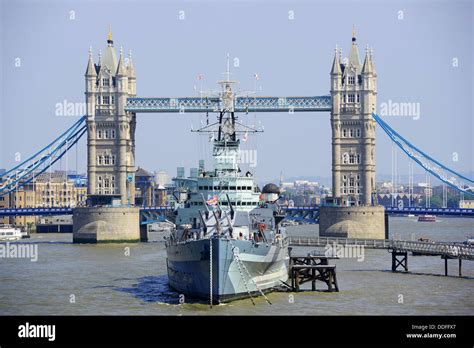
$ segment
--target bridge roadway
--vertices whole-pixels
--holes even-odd
[[[390,215],[404,215],[411,214],[422,215],[427,214],[434,215],[459,216],[474,217],[474,209],[460,208],[431,208],[409,207],[402,208],[394,207],[386,207],[385,210]],[[43,215],[72,215],[72,208],[66,207],[54,207],[52,208],[14,208],[0,209],[0,217],[7,216],[20,216]],[[299,212],[319,212],[319,206],[297,206],[291,207],[285,206],[281,207],[289,214],[296,214]],[[167,212],[173,210],[173,207],[163,206],[158,206],[154,207],[144,207],[140,208],[140,212]]]
[[[293,247],[321,247],[332,246],[336,244],[344,246],[364,246],[364,248],[379,249],[385,249],[400,252],[412,252],[425,254],[435,256],[440,256],[444,258],[450,258],[470,260],[474,260],[474,247],[460,243],[452,242],[429,242],[401,240],[383,239],[356,239],[329,237],[309,237],[291,236],[289,239],[289,245]]]

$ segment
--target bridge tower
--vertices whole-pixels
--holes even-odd
[[[331,72],[331,84],[332,106],[331,118],[332,136],[332,176],[333,194],[336,204],[345,206],[375,205],[375,123],[371,115],[375,110],[377,89],[376,84],[377,75],[375,71],[372,54],[367,47],[363,66],[360,62],[356,36],[354,31],[348,60],[341,62],[342,51],[336,51]]]
[[[136,114],[125,111],[126,98],[136,95],[136,78],[131,53],[126,63],[121,48],[118,61],[117,59],[111,31],[109,32],[104,56],[99,53],[98,63],[94,64],[91,51],[89,55],[89,59],[85,75],[86,85],[87,120],[88,134],[87,142],[88,156],[87,170],[88,174],[88,189],[89,205],[104,204],[110,204],[113,198],[120,199],[121,204],[133,205],[135,197],[135,185],[134,181],[135,165],[135,136]]]
[[[86,88],[85,92],[87,108],[87,152],[88,202],[87,207],[78,207],[73,210],[73,243],[125,242],[135,242],[140,240],[139,208],[134,207],[135,199],[135,140],[136,114],[125,110],[127,98],[136,95],[136,78],[131,53],[126,62],[121,48],[119,58],[117,59],[111,32],[109,32],[104,56],[100,52],[97,64],[94,63],[90,48],[87,68],[85,74]]]
[[[371,112],[375,112],[377,88],[376,84],[377,76],[374,65],[372,52],[366,49],[364,61],[361,65],[355,29],[353,30],[352,41],[348,58],[342,60],[342,50],[336,49],[330,74],[332,103],[331,117],[332,137],[332,181],[333,197],[332,204],[320,207],[320,236],[330,236],[360,238],[384,238],[385,232],[384,208],[377,205],[375,181],[375,129],[376,123]]]

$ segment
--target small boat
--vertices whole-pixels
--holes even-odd
[[[418,222],[436,222],[436,216],[432,215],[420,215],[418,218]]]
[[[22,238],[22,234],[20,229],[10,225],[3,225],[1,226],[0,227],[0,241],[13,241],[18,240]]]
[[[474,246],[474,236],[471,237],[467,239],[467,240],[462,243],[465,245]]]
[[[29,235],[27,230],[24,228],[22,228],[20,232],[21,232],[21,238],[24,239],[30,238],[30,235]]]
[[[424,252],[422,252],[412,251],[412,256],[432,256],[432,254]],[[431,239],[422,237],[417,240],[417,241],[430,243],[434,243],[433,242]]]

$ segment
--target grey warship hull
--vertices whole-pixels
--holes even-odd
[[[271,244],[261,243],[245,240],[231,240],[227,238],[208,238],[167,245],[167,265],[169,284],[175,290],[188,296],[211,300],[211,279],[212,281],[212,303],[220,303],[242,298],[246,298],[252,295],[270,291],[288,279],[288,272],[286,262],[287,258],[287,240],[283,239],[279,242]],[[210,261],[212,253],[212,272]]]

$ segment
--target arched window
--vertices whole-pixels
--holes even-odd
[[[357,154],[356,159],[356,163],[359,164],[361,163],[361,155],[359,154]]]
[[[360,138],[361,134],[361,132],[360,128],[357,128],[356,131],[356,137],[359,138]]]
[[[98,165],[102,165],[103,164],[103,160],[101,155],[98,155],[97,158]]]
[[[102,131],[100,130],[98,130],[98,138],[101,139],[102,139]]]
[[[347,164],[349,161],[349,157],[348,153],[343,153],[343,164]]]
[[[344,127],[343,130],[343,137],[347,137],[347,131]]]
[[[351,127],[349,134],[350,132],[350,136],[351,138],[354,137],[354,131]]]

